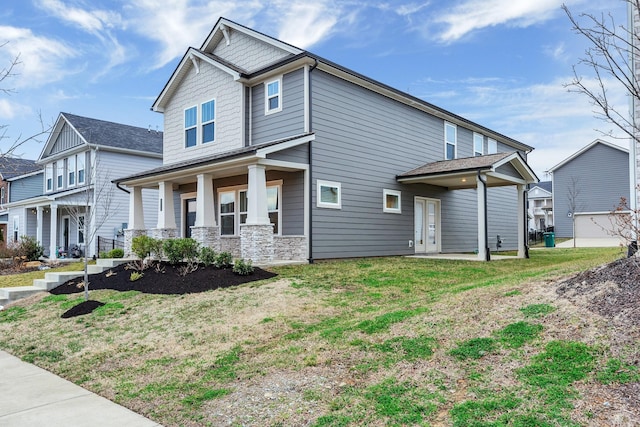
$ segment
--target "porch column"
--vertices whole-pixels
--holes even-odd
[[[487,234],[486,195],[486,183],[479,173],[477,176],[477,206],[478,228],[478,259],[482,261],[490,261],[490,253],[488,249]]]
[[[144,215],[142,193],[142,187],[133,187],[130,193],[129,212],[129,220],[128,229],[141,230],[145,229],[144,220]]]
[[[159,183],[159,193],[158,218],[157,229],[176,229],[175,214],[173,195],[173,187],[171,182],[164,181]]]
[[[266,179],[266,171],[264,165],[250,165],[248,168],[248,192],[247,190],[248,203],[247,218],[246,223],[252,225],[263,225],[270,224],[270,220],[268,214],[267,198]]]
[[[51,203],[50,208],[51,209],[50,216],[50,247],[49,252],[50,250],[49,258],[54,260],[57,259],[57,229],[58,221],[57,210],[58,208],[56,203]]]
[[[215,215],[213,211],[214,202],[213,197],[213,178],[211,174],[198,174],[197,179],[196,212],[195,227],[216,227]]]
[[[527,216],[526,207],[526,200],[525,196],[526,192],[526,186],[521,184],[517,185],[517,191],[518,195],[517,199],[518,207],[517,211],[518,219],[518,258],[524,258],[528,257],[526,246],[527,221],[526,220]]]
[[[36,220],[37,224],[36,231],[36,239],[39,244],[42,245],[43,239],[43,207],[41,206],[37,206],[36,209]]]

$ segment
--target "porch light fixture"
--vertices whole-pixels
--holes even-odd
[[[461,181],[461,182],[466,183],[467,179],[466,178],[462,178]]]

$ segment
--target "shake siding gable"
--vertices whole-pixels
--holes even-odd
[[[291,54],[271,45],[237,31],[230,29],[229,33],[230,37],[230,43],[228,47],[224,38],[220,41],[213,51],[214,54],[239,67],[250,73],[283,59]]]
[[[265,115],[265,85],[261,83],[252,87],[252,144],[254,145],[287,137],[293,135],[304,133],[304,73],[301,69],[284,75],[282,85],[282,111]]]
[[[165,122],[163,150],[164,165],[166,164],[199,158],[243,147],[242,134],[242,110],[243,88],[242,84],[234,81],[229,74],[201,60],[199,73],[191,66],[177,91],[168,103],[165,110],[164,117]],[[202,132],[199,126],[198,131],[198,143],[196,147],[185,148],[184,130],[184,110],[194,106],[198,106],[198,116],[201,116],[201,103],[216,99],[215,136],[215,141],[201,144]]]

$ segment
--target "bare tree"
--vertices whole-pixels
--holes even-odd
[[[576,228],[575,223],[575,212],[582,208],[579,204],[579,198],[581,191],[579,184],[579,180],[576,176],[571,176],[571,181],[567,189],[567,196],[568,202],[572,223],[572,230],[573,246],[575,249],[576,245],[575,232]]]
[[[21,133],[16,137],[11,137],[8,132],[9,124],[0,124],[0,157],[15,155],[16,150],[25,143],[32,141],[42,142],[40,138],[44,135],[49,133],[51,129],[51,125],[45,126],[41,113],[39,110],[38,117],[40,128],[38,132],[30,136],[24,137]],[[17,76],[17,67],[22,63],[19,54],[11,59],[9,63],[0,70],[0,94],[8,96],[17,92],[9,84],[9,80]],[[3,48],[7,43],[0,44],[0,48]]]
[[[82,235],[84,242],[84,275],[83,280],[85,301],[89,299],[88,255],[86,250],[93,245],[98,231],[113,215],[119,207],[113,204],[114,199],[113,195],[114,189],[112,184],[107,178],[108,172],[99,169],[98,148],[93,153],[88,174],[84,188],[73,196],[71,202],[67,208],[67,212],[78,228],[82,230]]]

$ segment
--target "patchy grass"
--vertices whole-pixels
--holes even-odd
[[[58,267],[45,270],[32,271],[18,274],[6,275],[0,275],[0,288],[24,286],[32,286],[35,279],[44,279],[46,273],[53,272],[80,271],[84,271],[84,262],[74,262],[70,263],[62,264]],[[89,261],[89,264],[95,264],[95,261]]]
[[[421,425],[570,426],[614,416],[611,408],[586,409],[580,388],[605,389],[639,381],[634,362],[640,354],[640,344],[614,334],[585,308],[557,298],[552,280],[618,258],[620,249],[555,249],[531,251],[531,260],[509,260],[486,263],[397,257],[318,262],[312,265],[277,267],[278,279],[197,294],[153,295],[136,292],[92,291],[92,297],[106,304],[89,315],[61,320],[62,312],[83,300],[81,295],[35,296],[22,300],[0,313],[0,347],[167,426],[232,425],[259,426],[311,425],[316,426]]]

